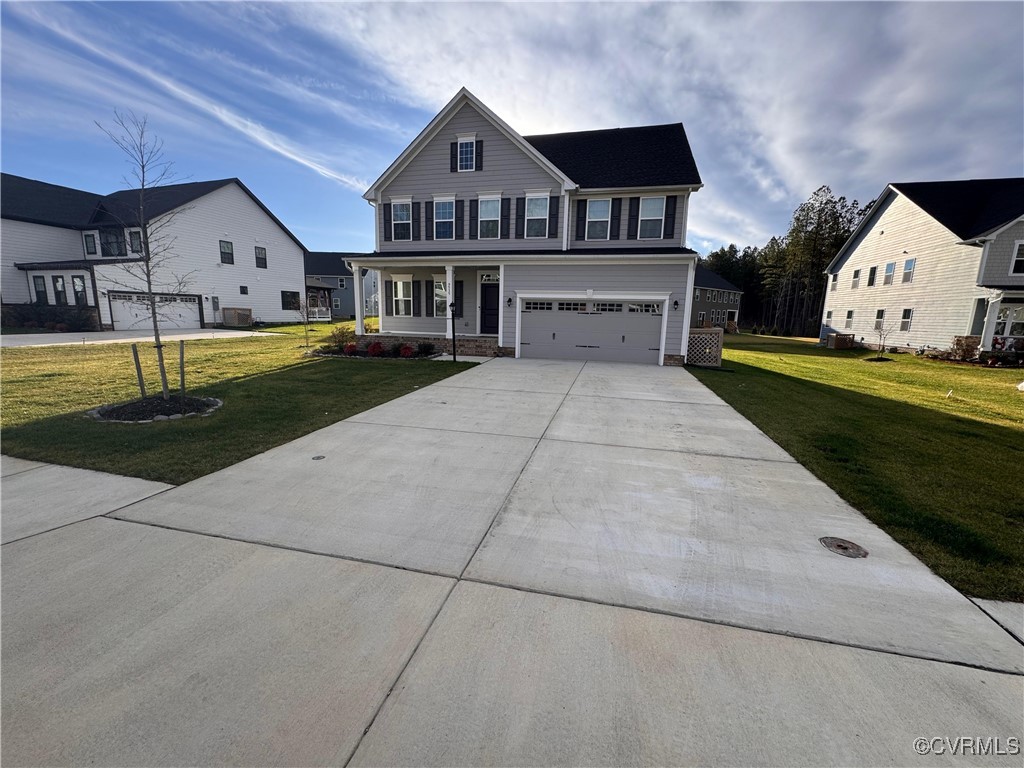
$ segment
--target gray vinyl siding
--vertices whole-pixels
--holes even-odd
[[[626,188],[610,193],[576,195],[570,196],[569,209],[569,250],[584,250],[598,248],[608,248],[641,249],[645,247],[679,245],[683,244],[684,224],[684,210],[686,203],[687,194],[671,189],[657,190],[631,191]],[[677,195],[675,219],[672,237],[667,239],[627,239],[629,197],[653,197]],[[618,240],[609,239],[592,241],[575,239],[576,233],[576,210],[577,200],[596,199],[609,199],[622,198],[622,206]]]
[[[34,294],[24,272],[17,269],[14,263],[85,259],[84,248],[81,233],[75,230],[61,228],[7,219],[0,221],[0,282],[3,303],[24,303],[34,301]],[[52,296],[52,284],[47,276],[48,295]],[[76,274],[83,272],[79,269]]]
[[[346,289],[334,289],[331,294],[332,302],[332,315],[345,318],[354,317],[355,313],[354,308],[354,293],[352,281],[357,278],[351,277],[346,277]],[[340,307],[336,309],[334,307],[334,299],[340,299]]]
[[[699,327],[699,313],[705,312],[707,322],[712,320],[711,310],[725,312],[732,310],[736,311],[738,316],[742,294],[738,292],[727,291],[722,289],[713,289],[702,288],[698,286],[700,293],[700,299],[694,298],[690,327]],[[722,295],[731,295],[736,296],[736,301],[721,301]],[[717,290],[720,301],[713,301],[708,297]],[[724,321],[720,321],[714,324],[724,326]]]
[[[886,340],[887,345],[905,347],[931,346],[941,348],[949,347],[954,336],[969,333],[976,298],[986,293],[976,283],[982,248],[957,244],[959,238],[905,197],[891,194],[880,204],[878,212],[853,243],[839,267],[836,290],[827,289],[820,336],[830,332],[851,333],[869,343],[877,340],[873,329],[877,310],[884,309],[886,322],[893,322],[897,328]],[[913,282],[902,283],[904,261],[909,258],[916,258]],[[898,330],[903,309],[913,309],[911,329],[905,332]],[[892,285],[884,285],[885,264],[895,261],[896,269]],[[879,269],[874,287],[867,287],[869,271],[873,266]],[[852,329],[844,328],[846,312],[854,310]],[[852,289],[852,273],[861,269],[860,286]],[[831,329],[823,327],[828,310],[833,312]]]
[[[514,238],[515,198],[523,196],[526,189],[550,189],[549,195],[560,196],[561,183],[525,153],[468,103],[461,108],[382,191],[382,203],[388,203],[391,198],[412,197],[414,203],[430,201],[434,195],[452,195],[464,201],[464,240],[424,240],[425,217],[421,214],[421,238],[413,241],[389,242],[384,241],[383,212],[379,207],[376,213],[376,225],[380,233],[379,243],[381,252],[408,250],[451,250],[460,249],[476,251],[547,248],[561,245],[561,229],[565,213],[560,202],[558,237],[545,239],[518,239]],[[512,200],[510,239],[482,240],[469,240],[469,199],[477,199],[480,192],[497,192]],[[451,173],[450,168],[450,145],[459,133],[476,133],[477,140],[483,140],[483,170]]]
[[[504,316],[503,339],[507,347],[515,344],[517,292],[550,291],[575,291],[658,292],[670,291],[665,353],[679,355],[681,346],[688,266],[684,264],[640,264],[636,265],[586,264],[582,265],[505,265],[505,281],[501,288],[501,304],[512,298],[512,310],[505,309]],[[679,309],[674,311],[671,307],[673,301],[679,301]]]
[[[988,245],[988,251],[983,270],[979,281],[982,286],[1019,286],[1024,287],[1024,274],[1011,275],[1010,271],[1012,258],[1017,242],[1024,241],[1024,221],[1015,224],[1004,231]]]
[[[396,268],[394,273],[381,272],[381,299],[385,302],[384,281],[393,280],[393,274],[406,275],[411,274],[413,282],[420,281],[421,301],[421,316],[387,316],[384,307],[381,307],[381,330],[386,333],[406,333],[429,334],[442,336],[446,334],[450,320],[444,317],[427,317],[425,313],[426,309],[426,302],[432,298],[432,289],[424,289],[424,283],[432,285],[433,274],[445,275],[445,270],[443,266],[436,268]],[[499,272],[499,267],[470,266],[454,268],[454,280],[463,282],[463,317],[456,319],[456,334],[475,334],[477,329],[478,295],[477,280],[479,271]]]

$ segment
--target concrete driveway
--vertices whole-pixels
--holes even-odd
[[[11,764],[459,765],[896,764],[1020,764],[1007,739],[1024,736],[1024,644],[861,516],[683,370],[629,365],[498,359],[214,474],[84,521],[3,546],[3,749]],[[955,753],[940,740],[967,734],[1001,740],[1003,754]],[[853,560],[824,549],[821,536],[849,538],[870,552]]]

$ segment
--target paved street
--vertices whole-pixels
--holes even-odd
[[[1024,717],[1024,646],[1010,627],[1019,615],[1011,604],[976,604],[947,585],[682,369],[620,364],[497,359],[178,488],[131,486],[142,481],[99,475],[75,487],[89,503],[55,516],[59,496],[33,507],[31,480],[69,470],[3,459],[3,750],[11,765],[626,765],[718,764],[831,765],[1020,764],[1020,755],[918,755],[914,739],[964,735],[1020,739]],[[824,535],[852,540],[869,551],[867,558],[844,558],[818,543]]]
[[[0,347],[5,348],[72,345],[143,342],[152,341],[152,330],[139,329],[135,330],[87,332],[13,334],[0,335]],[[180,340],[234,338],[256,336],[266,336],[274,334],[257,331],[209,328],[195,329],[167,330],[161,334],[162,341],[167,342]]]

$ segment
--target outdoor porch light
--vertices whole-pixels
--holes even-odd
[[[674,310],[678,310],[679,304],[678,300],[675,300],[673,303],[673,308]]]

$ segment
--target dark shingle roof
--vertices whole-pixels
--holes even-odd
[[[366,256],[366,254],[347,252],[307,252],[304,257],[305,271],[306,275],[351,276],[353,272],[344,265],[344,259],[355,257]]]
[[[92,193],[4,173],[0,177],[0,215],[4,218],[68,228],[76,228],[88,223],[95,211],[102,196]]]
[[[648,187],[702,184],[682,123],[673,124],[529,136],[522,137],[582,188]]]
[[[1004,178],[954,181],[895,183],[891,185],[960,238],[967,240],[986,234],[1024,214],[1024,178]]]
[[[698,265],[695,272],[695,287],[700,288],[705,288],[717,290],[723,290],[740,292],[740,289],[713,271],[702,266]]]
[[[150,188],[147,194],[145,205],[147,217],[151,219],[195,200],[232,183],[239,183],[236,178],[169,185]],[[103,197],[100,202],[100,209],[90,223],[94,225],[116,224],[139,225],[136,213],[138,204],[138,190],[122,190]]]

